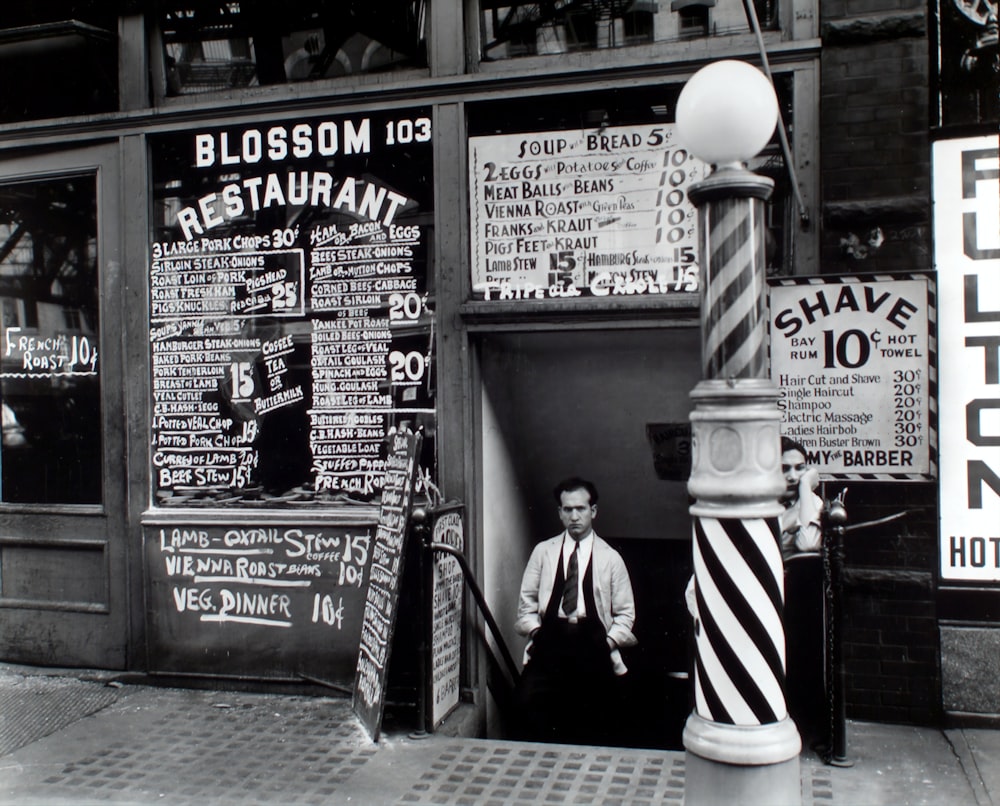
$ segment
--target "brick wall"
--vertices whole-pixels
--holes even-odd
[[[824,274],[860,271],[894,271],[930,268],[929,59],[925,5],[907,1],[865,0],[834,0],[821,3],[823,48],[821,62],[821,142],[823,221],[821,263]]]
[[[831,273],[931,270],[929,102],[931,85],[927,5],[919,0],[822,0],[821,5],[821,128],[822,202],[821,271]],[[940,669],[935,597],[937,550],[937,495],[935,483],[857,482],[849,485],[847,505],[851,523],[875,519],[909,508],[917,511],[904,520],[849,533],[845,538],[843,625],[848,717],[879,721],[926,724],[940,720]]]
[[[910,514],[900,520],[851,532],[844,537],[843,654],[845,663],[847,712],[849,717],[876,721],[933,725],[941,720],[939,651],[936,607],[935,568],[937,560],[936,489],[933,483],[866,482],[849,484],[847,504],[851,524],[874,520],[908,509]]]

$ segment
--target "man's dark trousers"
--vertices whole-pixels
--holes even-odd
[[[560,561],[552,592],[539,630],[533,638],[530,658],[523,671],[518,690],[518,702],[522,735],[525,740],[585,744],[614,744],[612,727],[619,702],[619,685],[614,673],[604,626],[596,616],[597,608],[594,598],[592,569],[589,563],[583,581],[584,600],[588,617],[575,622],[558,615],[565,579]]]

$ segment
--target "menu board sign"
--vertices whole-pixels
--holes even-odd
[[[936,473],[936,435],[931,417],[933,390],[931,381],[934,283],[930,276],[885,277],[850,275],[842,277],[792,278],[773,281],[770,290],[771,328],[771,376],[781,390],[782,433],[800,443],[824,474],[845,477],[862,476],[887,479],[917,479]]]
[[[436,728],[459,703],[459,682],[461,651],[461,632],[463,617],[464,580],[458,559],[442,552],[434,553],[432,572],[431,679],[431,723]],[[447,545],[459,551],[464,551],[464,529],[461,509],[436,513],[431,542]]]
[[[687,481],[690,477],[692,461],[691,441],[692,443],[691,424],[687,423],[647,423],[646,428],[647,440],[652,451],[653,465],[658,479],[676,481]]]
[[[507,300],[648,295],[698,291],[698,260],[696,211],[687,194],[691,185],[704,177],[708,167],[677,145],[674,124],[606,127],[584,130],[472,137],[469,146],[473,294],[485,300]]]
[[[181,671],[187,673],[226,674],[251,668],[259,676],[295,679],[312,676],[350,685],[362,622],[374,531],[372,525],[331,527],[318,521],[278,525],[265,521],[234,526],[189,522],[182,524],[148,525],[144,532],[147,585],[148,642],[151,668],[157,671]]]
[[[399,588],[416,474],[416,461],[422,435],[401,430],[392,436],[384,489],[372,553],[372,559],[363,615],[354,686],[353,709],[375,742],[378,738],[385,701],[385,688],[388,665],[399,600]]]
[[[157,224],[151,243],[149,273],[153,484],[159,507],[225,504],[277,507],[377,501],[385,484],[384,440],[396,427],[433,425],[433,291],[428,282],[428,226],[432,223],[431,122],[425,110],[413,110],[169,134],[152,138]]]

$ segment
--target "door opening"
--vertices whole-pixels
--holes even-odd
[[[664,474],[656,461],[656,436],[688,422],[689,392],[700,376],[700,345],[697,327],[490,334],[480,341],[482,380],[482,495],[485,589],[511,650],[519,658],[525,641],[513,631],[521,576],[533,545],[562,531],[551,489],[563,478],[578,475],[595,482],[601,495],[595,531],[621,553],[629,569],[635,594],[637,647],[625,653],[629,671],[629,712],[623,715],[622,743],[637,746],[678,747],[683,720],[690,711],[686,674],[690,660],[690,625],[682,594],[691,571],[689,518],[685,476]],[[507,716],[491,701],[488,711],[490,736],[504,736],[511,728]]]

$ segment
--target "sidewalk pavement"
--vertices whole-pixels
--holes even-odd
[[[533,744],[436,735],[417,739],[388,724],[378,745],[371,742],[343,698],[165,688],[121,683],[105,672],[65,672],[0,665],[0,804],[313,804],[506,806],[510,804],[682,804],[685,753],[676,751]],[[1000,806],[1000,730],[951,730],[852,722],[848,723],[848,768],[827,766],[811,752],[801,755],[802,804],[903,804]]]

